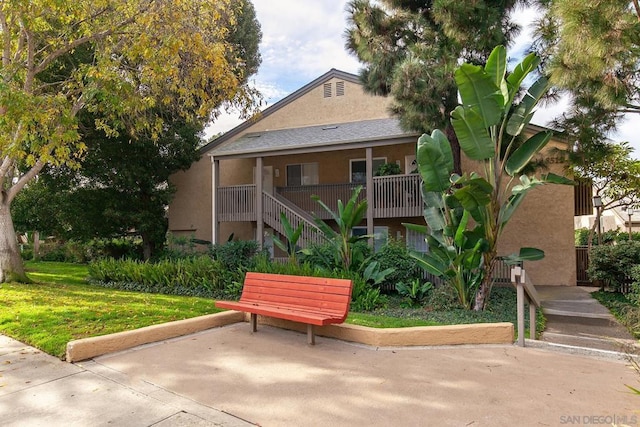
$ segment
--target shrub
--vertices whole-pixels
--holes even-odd
[[[445,284],[437,286],[429,292],[427,299],[426,297],[425,307],[431,311],[448,311],[463,308],[459,301],[458,296],[454,288]]]
[[[404,283],[411,283],[414,279],[422,277],[422,271],[414,259],[410,256],[405,244],[400,240],[390,239],[378,252],[373,255],[372,259],[379,262],[381,271],[390,268],[396,268],[393,272],[387,275],[385,279],[381,284],[381,289],[385,290],[394,291],[397,284]]]
[[[409,284],[402,282],[396,283],[396,289],[400,295],[404,297],[403,305],[407,307],[420,307],[433,286],[431,282],[424,282],[420,279],[417,278],[412,280]]]
[[[222,294],[224,286],[220,281],[223,269],[220,263],[207,256],[202,256],[177,260],[164,260],[156,263],[142,262],[134,260],[125,260],[105,259],[92,262],[89,266],[89,276],[92,283],[106,287],[143,292],[211,297]]]
[[[593,246],[589,259],[590,260],[587,272],[591,280],[603,280],[615,290],[619,290],[622,285],[631,278],[629,275],[633,266],[640,264],[640,242],[632,241],[624,241],[614,245]]]

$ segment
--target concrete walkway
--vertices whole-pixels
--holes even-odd
[[[591,296],[591,292],[597,291],[599,288],[587,287],[573,287],[535,286],[542,301],[543,311],[547,320],[546,328],[542,336],[543,341],[552,343],[627,353],[640,354],[640,347],[637,340],[623,327],[607,309]]]

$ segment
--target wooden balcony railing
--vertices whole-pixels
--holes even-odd
[[[237,185],[239,186],[222,187],[218,188],[216,203],[218,221],[256,221],[256,185]]]
[[[396,175],[390,176],[374,177],[373,199],[374,209],[374,218],[387,218],[410,217],[421,216],[424,210],[423,203],[420,191],[420,177],[416,174],[410,175]],[[372,202],[370,197],[369,203]]]
[[[378,177],[374,177],[373,191],[369,192],[365,187],[360,193],[359,201],[366,199],[373,204],[374,218],[397,218],[421,216],[423,211],[422,201],[420,193],[420,180],[419,175],[401,175]],[[359,184],[345,183],[343,184],[332,184],[301,186],[279,187],[275,190],[279,196],[283,197],[302,210],[323,219],[330,219],[331,215],[310,197],[316,194],[333,212],[337,211],[337,201],[342,200],[345,204]],[[256,221],[256,214],[255,185],[239,185],[219,188],[217,194],[217,213],[219,221]]]

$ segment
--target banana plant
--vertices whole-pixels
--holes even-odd
[[[286,215],[283,211],[280,214],[280,220],[283,227],[284,235],[286,242],[281,241],[278,237],[274,236],[273,241],[276,246],[288,254],[289,263],[296,264],[297,262],[296,255],[299,249],[297,243],[301,236],[304,224],[300,222],[294,230]]]
[[[335,246],[337,255],[345,271],[350,270],[353,262],[354,254],[353,247],[357,242],[366,240],[372,236],[368,235],[352,235],[352,229],[361,223],[366,214],[368,205],[366,199],[358,201],[359,194],[364,187],[360,186],[353,190],[349,201],[345,204],[339,199],[336,213],[328,206],[316,195],[312,195],[312,199],[316,201],[324,210],[328,212],[337,225],[338,231],[335,230],[323,220],[317,217],[314,219],[317,225],[326,241],[330,242]]]
[[[533,116],[537,104],[548,88],[548,81],[543,77],[538,79],[518,98],[524,80],[541,62],[534,53],[527,56],[507,75],[506,49],[501,45],[493,50],[484,67],[463,63],[454,73],[462,103],[451,114],[451,122],[464,154],[478,165],[475,172],[461,176],[452,174],[453,157],[446,136],[439,129],[424,135],[418,140],[417,155],[418,169],[423,181],[422,189],[430,253],[422,257],[421,265],[433,274],[437,274],[455,287],[464,305],[483,311],[491,289],[493,267],[497,258],[497,244],[502,231],[529,191],[538,186],[549,183],[574,184],[570,179],[550,173],[539,176],[525,174],[527,167],[549,142],[552,135],[552,131],[541,131],[525,139],[523,132]],[[508,257],[512,261],[541,259],[545,254],[536,248],[522,248],[519,253]]]

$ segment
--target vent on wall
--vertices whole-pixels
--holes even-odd
[[[345,93],[345,82],[343,81],[339,81],[337,82],[336,83],[336,96],[343,96]]]
[[[324,86],[324,98],[327,98],[332,96],[332,84],[330,83],[325,83]]]

